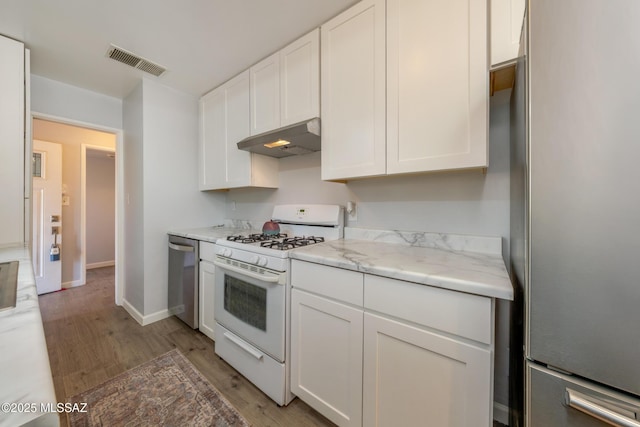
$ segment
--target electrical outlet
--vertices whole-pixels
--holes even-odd
[[[347,209],[348,217],[349,221],[357,221],[357,210],[355,202],[349,201],[347,204]]]

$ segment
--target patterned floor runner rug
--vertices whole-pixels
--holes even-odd
[[[89,390],[69,398],[69,403],[86,403],[86,413],[74,412],[69,415],[71,427],[87,426],[191,426],[242,427],[250,425],[237,411],[178,350],[174,349],[165,354],[121,374]]]

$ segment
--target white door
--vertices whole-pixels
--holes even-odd
[[[457,339],[369,313],[364,313],[363,414],[363,425],[373,427],[396,426],[488,427],[492,425],[492,352]]]
[[[362,426],[362,374],[363,310],[352,307],[301,291],[292,289],[291,354],[291,390],[297,396],[333,422],[340,426]]]
[[[486,167],[488,158],[488,117],[487,2],[468,0],[433,1],[411,0],[388,0],[387,8],[387,174]]]
[[[32,198],[33,212],[32,257],[38,295],[61,290],[61,254],[56,261],[51,261],[51,250],[54,243],[61,244],[62,161],[62,146],[56,143],[34,140],[33,145],[34,162],[33,167],[33,188]],[[57,227],[58,234],[53,233]]]
[[[320,104],[319,100],[320,94],[320,51],[319,28],[300,38],[280,51],[280,126],[287,126],[304,120],[320,116]]]
[[[386,173],[385,112],[385,0],[364,0],[321,26],[321,107],[322,129],[321,174],[323,180],[336,180],[358,177],[381,175]]]
[[[280,71],[279,66],[280,62],[280,54],[276,53],[267,58],[250,68],[251,116],[251,135],[257,135],[280,127]]]
[[[199,264],[199,330],[208,337],[215,340],[215,321],[214,312],[215,284],[216,266],[211,262],[203,260]],[[205,242],[201,242],[201,256],[203,251],[202,247],[205,243],[215,248],[215,245]]]

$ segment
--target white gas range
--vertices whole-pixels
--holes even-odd
[[[272,221],[278,223],[280,229],[277,235],[252,234],[232,236],[217,240],[215,299],[216,339],[215,352],[280,405],[287,405],[293,398],[289,387],[290,297],[289,268],[289,253],[296,248],[342,238],[344,231],[344,208],[336,205],[279,205],[274,207]]]

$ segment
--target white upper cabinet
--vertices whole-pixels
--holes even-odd
[[[25,171],[25,140],[24,136],[25,128],[25,51],[23,43],[0,36],[0,104],[0,183],[1,181],[0,194],[2,201],[0,205],[0,245],[22,243],[25,238],[24,230],[25,212],[25,196],[31,196],[24,193]]]
[[[319,28],[300,38],[280,51],[280,98],[281,126],[286,126],[297,123],[310,118],[319,117],[320,113],[320,51]]]
[[[485,1],[467,0],[387,0],[387,173],[391,174],[487,167],[488,162],[488,99],[487,28],[487,5]]]
[[[488,163],[488,87],[487,2],[468,0],[386,0],[366,0],[357,4],[321,27],[322,131],[322,180],[336,180],[372,176],[487,167]]]
[[[385,135],[385,0],[363,0],[351,8],[321,26],[321,56],[322,104],[321,108],[322,142],[322,159],[321,171],[323,180],[334,180],[386,174]]]
[[[250,84],[251,92],[251,135],[257,135],[270,130],[280,127],[280,54],[277,53],[267,58],[250,68],[250,72],[251,80]]]
[[[237,143],[248,136],[250,132],[250,100],[249,87],[250,74],[247,70],[201,98],[200,107],[201,130],[200,137],[200,190],[227,189],[241,187],[259,187],[278,188],[278,164],[276,159],[250,153],[237,149]]]
[[[491,0],[491,65],[493,66],[517,58],[519,51],[520,41],[523,24],[525,5],[525,0]]]
[[[256,135],[305,120],[319,116],[319,30],[316,29],[250,68],[251,80],[251,135]]]

